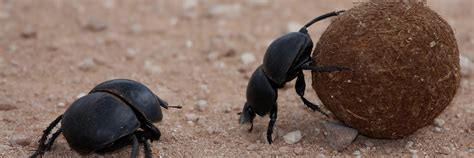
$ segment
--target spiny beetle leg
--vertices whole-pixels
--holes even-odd
[[[268,144],[272,144],[272,135],[274,126],[277,118],[277,114],[278,110],[277,108],[277,104],[276,103],[270,112],[270,118],[269,125],[267,131],[267,141],[270,143]]]
[[[37,148],[35,153],[33,153],[31,157],[34,158],[40,155],[43,155],[48,149],[48,147],[46,143],[45,143],[48,137],[48,136],[56,125],[61,121],[63,115],[59,115],[55,120],[51,122],[49,126],[43,131],[43,135],[42,136],[38,142],[39,144]]]
[[[305,83],[304,74],[301,72],[300,72],[297,78],[296,82],[295,89],[297,93],[300,97],[305,105],[314,111],[317,111],[328,117],[328,114],[322,111],[318,105],[316,105],[309,101],[304,97],[304,93],[306,84]]]
[[[138,153],[138,149],[139,150],[137,137],[138,136],[134,135],[132,137],[132,147],[131,156],[129,157],[134,158],[136,158]]]
[[[302,68],[302,70],[311,70],[317,72],[330,72],[345,71],[349,71],[352,69],[340,66],[316,66],[304,65],[300,68]]]

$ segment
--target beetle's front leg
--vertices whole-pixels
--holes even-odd
[[[309,101],[304,97],[305,87],[306,86],[303,72],[300,72],[297,78],[296,82],[295,89],[297,93],[298,94],[305,105],[314,111],[317,111],[323,114],[328,117],[328,114],[322,111],[318,105],[316,105]]]
[[[271,111],[270,112],[270,118],[269,125],[267,129],[267,141],[270,143],[268,144],[272,144],[272,135],[274,126],[276,122],[278,110],[277,108],[277,104],[275,103]]]

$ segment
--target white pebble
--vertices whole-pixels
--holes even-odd
[[[199,118],[198,115],[197,115],[193,113],[187,113],[186,115],[185,113],[186,120],[189,122],[194,122],[198,121]]]
[[[208,104],[206,100],[198,100],[196,104],[195,103],[195,108],[199,111],[203,111],[207,108]]]
[[[435,119],[434,120],[433,124],[437,127],[438,127],[442,128],[445,123],[445,121],[443,119],[437,118]]]
[[[296,143],[301,140],[302,136],[301,132],[300,130],[296,130],[296,131],[291,132],[287,134],[284,137],[283,135],[284,141],[288,144],[292,144]]]
[[[83,60],[78,64],[78,68],[83,71],[87,71],[91,70],[97,65],[94,59],[92,58],[87,58]]]
[[[198,4],[198,0],[183,0],[183,9],[184,9],[186,10],[195,8]]]
[[[221,16],[229,18],[231,17],[235,17],[239,15],[241,11],[241,7],[240,4],[228,4],[224,5],[220,4],[221,5],[215,5],[209,8],[211,9],[208,10],[208,14],[213,17],[216,17]]]
[[[474,65],[473,61],[472,61],[467,57],[463,55],[460,55],[460,60],[461,74],[462,76],[466,76],[466,77],[471,75],[474,74]]]
[[[59,107],[65,107],[65,103],[64,102],[60,102],[56,105]]]
[[[154,74],[157,73],[155,74],[161,73],[162,70],[160,66],[158,65],[153,64],[153,62],[149,60],[146,60],[144,64],[144,68],[149,72],[153,74]]]
[[[250,52],[245,52],[247,53],[243,53],[241,56],[241,60],[244,65],[246,65],[252,63],[256,61],[256,58],[254,54]]]

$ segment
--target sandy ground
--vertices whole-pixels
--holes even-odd
[[[324,137],[320,123],[324,118],[319,114],[311,111],[304,107],[291,86],[279,91],[279,117],[276,125],[277,137],[273,145],[264,144],[264,134],[267,127],[268,118],[256,118],[254,132],[247,133],[248,126],[237,124],[238,114],[245,100],[245,90],[249,76],[260,63],[266,48],[272,40],[293,28],[320,14],[339,9],[347,9],[353,6],[352,2],[313,0],[295,1],[277,0],[273,1],[259,0],[234,1],[202,0],[195,1],[141,0],[136,1],[92,0],[0,0],[0,157],[26,157],[34,150],[43,129],[57,116],[63,113],[76,98],[86,93],[97,84],[108,79],[127,78],[142,82],[171,104],[185,106],[182,110],[171,109],[164,112],[164,121],[156,124],[163,134],[160,141],[152,143],[154,156],[170,157],[195,156],[255,157],[260,156],[309,156],[313,157],[350,156],[376,157],[381,156],[405,157],[414,156],[474,157],[474,77],[463,77],[461,86],[452,104],[438,117],[446,122],[437,129],[434,125],[430,125],[403,139],[393,140],[378,140],[359,136],[347,150],[338,152],[330,148]],[[450,1],[432,0],[429,5],[446,19],[455,28],[461,54],[474,61],[474,2],[469,0],[454,0]],[[64,138],[60,137],[47,157],[60,157],[79,156],[69,148]],[[281,136],[299,129],[303,135],[302,141],[292,145],[286,144]],[[312,27],[310,32],[315,42],[330,21],[324,21]],[[244,64],[240,57],[247,52],[256,57],[256,61]],[[128,156],[130,148],[104,156]],[[306,93],[310,100],[316,100],[315,91],[308,86]],[[196,103],[205,101],[207,106],[200,110],[195,108]],[[195,114],[198,121],[188,121],[187,115]],[[307,86],[311,80],[307,73]]]

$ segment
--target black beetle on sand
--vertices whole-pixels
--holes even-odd
[[[129,145],[132,145],[131,157],[137,157],[138,147],[138,143],[143,143],[144,147],[145,157],[152,157],[151,153],[151,149],[148,141],[159,140],[161,134],[158,128],[151,123],[161,121],[163,117],[161,107],[166,108],[182,108],[179,106],[168,106],[168,103],[158,97],[149,89],[144,85],[136,81],[124,79],[117,79],[104,82],[98,85],[87,95],[80,98],[70,105],[66,112],[58,117],[43,131],[43,135],[39,141],[38,147],[36,151],[31,157],[36,157],[42,155],[51,148],[56,138],[62,133],[70,146],[74,150],[81,154],[87,154],[92,152],[99,153],[105,153],[115,151]],[[48,135],[60,121],[62,126],[48,139]]]
[[[253,130],[253,120],[257,114],[262,117],[270,112],[270,120],[267,131],[267,140],[271,145],[272,141],[271,136],[273,132],[273,127],[276,121],[277,115],[277,105],[276,101],[278,96],[277,89],[282,88],[285,83],[297,78],[295,88],[296,92],[301,98],[305,105],[315,111],[318,111],[327,116],[327,114],[320,110],[319,106],[312,103],[304,98],[305,84],[303,70],[311,70],[317,72],[331,72],[349,70],[348,68],[337,66],[316,66],[311,57],[311,52],[313,47],[313,43],[308,33],[307,28],[318,21],[340,14],[345,11],[338,11],[322,15],[312,20],[297,32],[292,32],[280,37],[271,43],[264,56],[263,64],[256,69],[249,81],[246,94],[247,101],[244,106],[239,121],[241,124],[246,123],[251,123],[252,125],[249,131]]]

